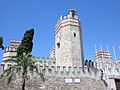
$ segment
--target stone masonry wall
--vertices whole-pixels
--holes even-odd
[[[36,77],[32,77],[34,78],[28,80],[26,83],[26,90],[107,90],[106,87],[106,86],[102,80],[98,80],[86,77],[82,78],[80,78],[80,83],[65,83],[65,78],[58,77],[54,76],[55,77],[46,77],[46,79],[44,83],[42,82],[40,78]],[[8,85],[5,84],[6,79],[5,81],[5,79],[0,79],[0,90],[22,90],[21,87],[21,82],[22,82],[19,78],[13,81]]]

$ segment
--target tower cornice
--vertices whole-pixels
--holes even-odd
[[[71,25],[69,26],[74,26],[79,27],[80,26],[80,22],[79,19],[67,18],[65,19],[59,20],[58,23],[57,22],[55,29],[56,27],[55,36],[57,34],[62,27],[68,26]]]

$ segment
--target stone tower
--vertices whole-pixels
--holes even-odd
[[[9,46],[5,48],[4,49],[3,57],[2,62],[3,66],[4,64],[4,69],[6,69],[13,65],[15,65],[15,62],[17,53],[17,49],[21,42],[22,41],[15,40],[11,40]]]
[[[63,16],[63,17],[61,16],[59,21],[58,21],[56,25],[55,36],[55,49],[56,65],[59,66],[63,66],[70,67],[68,66],[77,67],[82,67],[84,59],[83,51],[82,40],[82,33],[79,17],[78,18],[77,14],[75,10],[70,10],[67,16]]]

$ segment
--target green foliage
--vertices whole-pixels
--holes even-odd
[[[28,71],[32,71],[33,73],[33,71],[37,73],[39,77],[40,76],[43,82],[44,80],[44,75],[43,75],[41,70],[37,68],[37,65],[36,67],[35,62],[33,58],[32,59],[32,54],[30,53],[26,53],[28,54],[24,53],[18,57],[18,60],[16,60],[16,65],[12,66],[4,71],[1,76],[2,79],[3,76],[7,77],[7,83],[9,84],[11,81],[14,75],[15,77],[16,73],[20,72],[18,73],[23,76],[21,77],[23,78],[21,78],[23,82],[22,85],[22,90],[25,90],[25,83],[28,78]]]
[[[3,37],[0,36],[0,45],[4,44],[3,43]]]
[[[24,35],[24,37],[23,37],[20,45],[17,50],[17,60],[15,61],[16,65],[12,66],[4,71],[2,75],[0,76],[3,77],[3,76],[7,77],[8,84],[9,83],[10,83],[13,77],[16,73],[20,73],[18,74],[22,75],[22,82],[23,80],[22,85],[22,90],[25,90],[25,83],[28,78],[28,71],[35,71],[42,79],[44,82],[44,76],[41,71],[40,68],[39,70],[35,64],[35,62],[33,58],[32,57],[31,51],[32,53],[33,42],[32,42],[34,34],[34,29],[29,29],[31,30],[27,30]]]
[[[4,46],[2,45],[3,43],[3,37],[0,36],[0,48],[4,49]]]
[[[32,42],[34,34],[34,29],[29,29],[31,30],[27,30],[24,35],[24,37],[23,37],[20,45],[17,50],[17,56],[21,55],[23,52],[28,53],[32,52],[33,42]]]

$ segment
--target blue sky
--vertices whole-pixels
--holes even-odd
[[[31,28],[34,28],[35,30],[34,40],[33,55],[42,57],[43,56],[47,57],[49,54],[50,48],[54,46],[54,39],[55,25],[61,15],[65,15],[68,13],[69,9],[76,9],[78,14],[80,18],[81,23],[83,32],[83,39],[84,55],[85,59],[94,59],[94,47],[96,43],[98,49],[100,49],[100,45],[102,45],[103,49],[106,49],[107,44],[108,45],[110,50],[112,50],[113,45],[115,46],[116,54],[117,54],[117,58],[120,57],[120,51],[118,48],[120,45],[120,0],[0,0],[0,35],[4,37],[4,46],[8,46],[9,43],[11,39],[16,39],[21,40],[25,31]],[[0,60],[1,62],[3,52],[0,48]],[[114,55],[113,58],[114,60]]]

